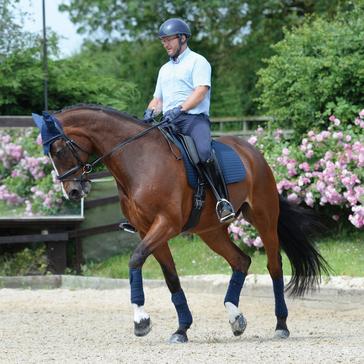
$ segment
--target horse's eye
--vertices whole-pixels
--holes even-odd
[[[64,157],[65,153],[65,148],[60,148],[56,150],[55,149],[54,156],[57,158],[62,158],[63,155]]]

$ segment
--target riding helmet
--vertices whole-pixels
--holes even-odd
[[[191,35],[191,32],[189,27],[187,23],[181,19],[177,18],[172,18],[167,20],[160,26],[159,31],[159,36],[160,38],[174,35],[184,34],[188,39]]]

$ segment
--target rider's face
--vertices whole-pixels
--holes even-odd
[[[171,57],[177,52],[179,45],[179,38],[177,35],[173,35],[175,36],[163,37],[161,40],[162,44],[166,50],[168,55]]]

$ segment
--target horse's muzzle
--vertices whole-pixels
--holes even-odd
[[[68,193],[69,198],[73,201],[77,201],[81,200],[81,199],[83,195],[83,191],[81,189],[73,188]]]
[[[68,191],[67,193],[70,200],[75,201],[80,201],[82,197],[84,197],[90,192],[91,188],[91,182],[89,181],[83,181],[80,183],[73,183],[71,187]]]

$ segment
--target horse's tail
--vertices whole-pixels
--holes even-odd
[[[327,262],[317,250],[311,240],[314,233],[321,230],[323,226],[319,221],[313,211],[298,206],[290,203],[287,200],[280,196],[279,202],[280,206],[280,212],[278,224],[278,234],[281,246],[288,257],[291,264],[292,276],[287,288],[292,296],[303,296],[307,291],[315,289],[320,282],[322,273],[328,273],[331,269]]]

